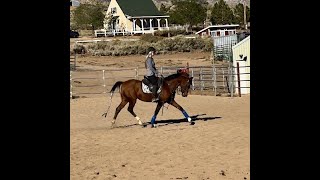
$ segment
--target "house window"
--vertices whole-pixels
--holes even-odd
[[[116,8],[116,7],[112,8],[111,9],[111,14],[113,14],[117,13]]]
[[[217,33],[217,36],[220,36],[220,31],[215,32]]]
[[[229,35],[229,31],[225,31],[225,36]]]

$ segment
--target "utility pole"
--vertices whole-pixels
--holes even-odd
[[[206,18],[204,23],[206,28],[207,27],[210,25],[210,19],[211,11],[210,13],[211,9],[210,7],[207,3],[206,6]]]
[[[244,0],[242,0],[244,12],[244,25],[246,30],[247,30],[247,26],[246,15],[246,1]]]

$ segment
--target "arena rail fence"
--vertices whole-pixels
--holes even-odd
[[[191,92],[198,91],[201,95],[206,92],[212,92],[214,96],[225,94],[232,97],[237,93],[241,97],[241,88],[249,88],[251,87],[240,87],[241,82],[246,81],[250,81],[250,79],[240,79],[240,75],[249,74],[251,73],[238,73],[240,68],[250,68],[250,66],[244,66],[234,67],[230,65],[228,66],[191,66],[190,65],[189,70],[190,77],[193,77],[191,88]],[[74,98],[76,95],[87,94],[107,94],[111,89],[114,84],[118,81],[125,81],[131,79],[143,80],[146,69],[142,67],[135,67],[133,68],[120,68],[97,70],[75,71],[70,71],[70,98]],[[176,72],[179,68],[186,68],[186,66],[174,66],[176,67],[160,66],[159,73],[165,77]],[[180,94],[180,89],[178,89],[177,93]]]

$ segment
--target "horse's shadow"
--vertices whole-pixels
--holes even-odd
[[[161,120],[157,120],[156,123],[159,124],[171,124],[180,123],[187,122],[189,121],[185,118],[181,118],[183,119],[175,119]],[[191,117],[193,122],[196,121],[200,121],[200,120],[204,121],[217,119],[222,117],[198,117],[200,116],[207,115],[205,114],[198,114],[200,115],[189,116]],[[150,122],[147,123],[150,124]]]
[[[180,119],[172,119],[162,120],[158,120],[157,119],[156,124],[160,124],[157,126],[163,126],[172,124],[183,123],[189,123],[187,119],[188,118],[184,118]],[[189,124],[194,125],[195,123],[195,121],[204,121],[213,120],[221,118],[222,117],[198,117],[200,116],[207,115],[205,114],[197,114],[199,115],[189,116],[192,118],[192,122]],[[146,122],[144,125],[145,128],[148,124],[151,124],[151,122]]]
[[[181,118],[183,119],[174,119],[160,120],[162,119],[157,120],[155,124],[158,124],[158,126],[164,126],[172,124],[183,123],[189,123],[187,119],[185,118]],[[192,123],[189,124],[194,125],[195,123],[195,121],[205,121],[218,119],[223,117],[200,117],[198,116],[203,116],[207,114],[197,114],[199,115],[190,116],[192,119]],[[134,126],[141,126],[138,124],[132,124],[130,125],[118,126],[115,128],[124,128]],[[152,123],[150,122],[145,122],[143,125],[143,127],[145,127],[150,124]]]

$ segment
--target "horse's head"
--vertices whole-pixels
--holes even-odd
[[[183,71],[178,72],[180,71],[177,72],[180,73],[182,78],[181,79],[180,85],[182,94],[183,97],[187,97],[188,96],[188,92],[190,88],[190,86],[192,83],[192,81],[193,77],[189,77],[189,74]]]

